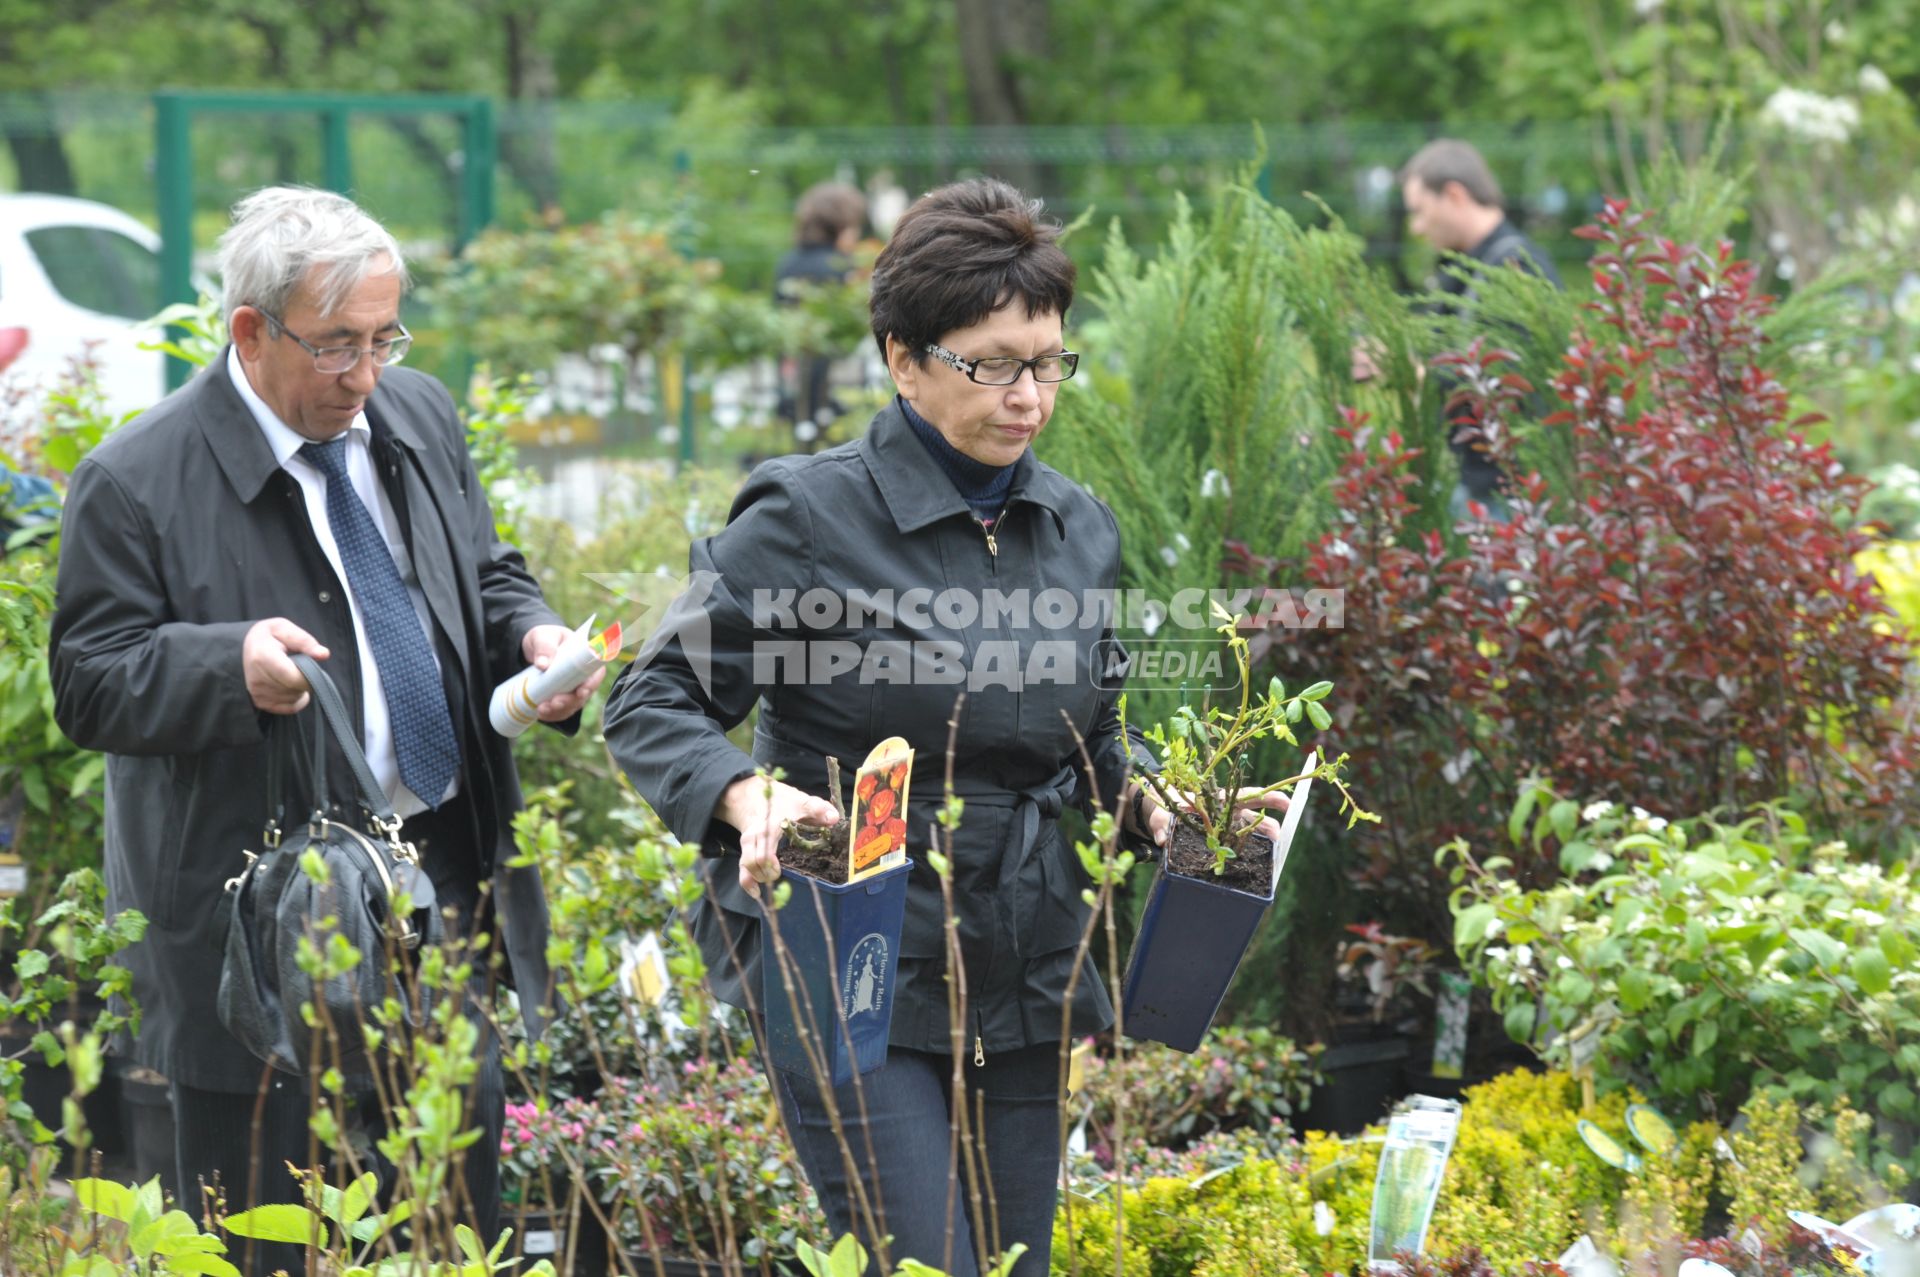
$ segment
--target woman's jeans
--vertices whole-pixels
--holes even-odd
[[[970,1177],[966,1150],[954,1157],[950,1114],[952,1057],[892,1047],[884,1067],[834,1091],[842,1128],[869,1200],[863,1209],[852,1193],[846,1158],[814,1079],[770,1068],[770,1078],[802,1163],[830,1224],[831,1236],[820,1243],[823,1248],[852,1231],[873,1258],[867,1272],[881,1272],[876,1232],[893,1237],[887,1253],[894,1266],[908,1256],[958,1277],[977,1277],[982,1265],[1018,1242],[1028,1247],[1013,1277],[1045,1277],[1048,1271],[1059,1174],[1060,1055],[1057,1043],[989,1055],[984,1065],[964,1064],[965,1099],[973,1118],[975,1166],[986,1173]],[[984,1258],[976,1249],[976,1222],[987,1240]],[[976,1180],[981,1216],[976,1220],[973,1204]]]

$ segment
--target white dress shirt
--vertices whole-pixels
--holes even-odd
[[[238,393],[253,415],[281,467],[300,484],[315,537],[345,590],[352,618],[362,674],[363,749],[374,776],[401,819],[426,810],[428,805],[401,782],[384,687],[370,648],[362,614],[341,559],[326,510],[326,475],[298,452],[307,440],[283,422],[253,388],[236,349],[228,348],[227,370]],[[363,412],[348,425],[346,454],[348,478],[389,548],[438,666],[440,658],[431,641],[433,630],[426,600],[396,517],[375,469],[369,425]],[[440,799],[444,802],[459,790],[458,772]]]

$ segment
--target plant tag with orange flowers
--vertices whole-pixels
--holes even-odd
[[[849,883],[905,863],[907,834],[906,813],[914,752],[903,737],[891,737],[875,746],[856,774],[850,817],[854,833],[850,846]]]

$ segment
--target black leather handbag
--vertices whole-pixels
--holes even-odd
[[[413,847],[400,838],[400,823],[368,766],[342,698],[329,676],[307,655],[291,659],[309,681],[312,699],[303,714],[275,719],[270,744],[264,846],[226,886],[228,917],[217,1007],[222,1024],[258,1057],[277,1069],[303,1077],[333,1067],[349,1078],[370,1073],[364,1026],[375,1026],[389,1041],[420,1026],[431,1010],[436,992],[409,978],[419,948],[443,941],[445,925],[435,907],[432,887]],[[329,735],[348,761],[364,823],[356,825],[330,816],[327,761]],[[313,955],[326,956],[336,934],[361,955],[350,970],[320,978]],[[288,803],[309,813],[303,823],[287,827]],[[302,749],[302,721],[312,721],[311,749]],[[394,904],[402,892],[410,903],[403,913]]]

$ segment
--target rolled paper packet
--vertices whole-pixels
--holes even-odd
[[[595,636],[586,636],[591,618],[560,646],[547,670],[530,665],[495,688],[488,713],[493,729],[502,736],[514,739],[538,721],[538,705],[549,699],[575,690],[599,669],[617,656],[621,645],[621,626],[617,622]]]

